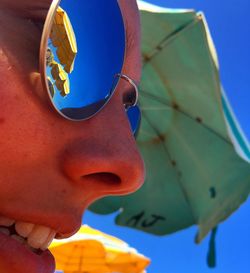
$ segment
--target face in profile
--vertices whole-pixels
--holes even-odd
[[[123,195],[134,191],[140,187],[144,180],[144,167],[143,162],[138,152],[135,141],[124,106],[124,99],[131,90],[131,84],[125,80],[120,80],[112,97],[102,109],[91,118],[77,122],[64,118],[53,108],[42,79],[39,68],[39,49],[44,22],[50,6],[51,0],[41,0],[37,1],[29,0],[0,0],[0,91],[1,95],[0,106],[0,213],[0,272],[9,273],[51,273],[54,269],[54,260],[47,248],[53,238],[64,238],[73,235],[80,227],[84,210],[95,200],[106,195]],[[141,71],[140,50],[140,34],[139,13],[135,0],[118,0],[119,5],[126,30],[126,54],[121,72],[139,84]]]

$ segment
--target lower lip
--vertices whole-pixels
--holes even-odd
[[[7,235],[0,233],[0,271],[1,273],[3,268],[5,273],[25,273],[29,272],[36,273],[53,273],[55,269],[55,263],[53,255],[47,250],[40,255],[35,254],[24,245]]]

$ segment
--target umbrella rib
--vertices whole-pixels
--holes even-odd
[[[175,111],[180,113],[181,114],[182,114],[196,122],[199,122],[187,113],[182,110],[181,111],[178,107],[174,107],[170,102],[166,100],[156,96],[144,90],[140,89],[140,92],[144,95],[149,97],[162,104],[171,108]],[[207,126],[203,123],[199,123],[200,125],[212,133],[216,135],[226,143],[232,146],[232,143],[219,133],[214,130],[211,128]]]
[[[197,16],[194,20],[189,22],[173,31],[173,32],[164,37],[151,51],[151,53],[147,54],[143,54],[143,67],[152,59],[161,52],[164,48],[165,47],[180,35],[183,31],[187,31],[188,30],[192,27],[198,22],[202,20],[202,18],[201,16]]]
[[[142,114],[143,115],[145,119],[152,128],[156,133],[161,141],[162,141],[163,145],[164,148],[168,157],[170,162],[173,160],[174,159],[172,159],[166,144],[164,140],[163,142],[160,132],[157,129],[152,123],[149,119],[147,115],[146,115],[144,111]],[[191,203],[189,199],[188,195],[183,186],[177,170],[177,173],[176,173],[178,184],[179,184],[184,197],[187,203],[188,204],[189,204],[191,209],[190,209],[192,216],[194,222],[197,222],[196,221],[191,205]],[[175,168],[176,171],[177,169],[176,165]]]

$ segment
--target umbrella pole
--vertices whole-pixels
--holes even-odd
[[[216,226],[217,227],[213,228],[211,234],[209,244],[209,249],[207,257],[207,263],[210,268],[215,268],[216,266],[216,250],[215,239],[218,227]]]

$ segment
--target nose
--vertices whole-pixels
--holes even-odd
[[[124,107],[122,101],[120,94],[114,96],[101,112],[89,120],[78,123],[78,131],[77,136],[69,146],[65,154],[63,167],[66,174],[78,189],[83,192],[89,203],[97,199],[106,195],[124,195],[133,192],[139,188],[144,181],[145,175],[144,163],[137,148],[135,139],[132,133]]]

